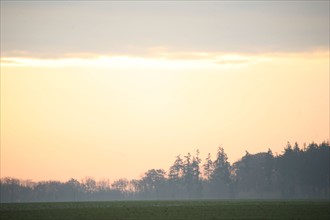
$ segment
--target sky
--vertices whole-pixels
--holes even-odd
[[[210,152],[214,159],[218,146],[223,147],[231,163],[240,159],[246,152],[255,153],[272,150],[274,154],[281,153],[288,142],[301,144],[315,142],[329,141],[329,1],[233,1],[122,1],[1,1],[1,177],[9,176],[22,179],[66,181],[70,178],[82,179],[87,176],[99,179],[140,178],[148,169],[157,168],[168,170],[178,155],[194,154],[199,148],[203,160]]]

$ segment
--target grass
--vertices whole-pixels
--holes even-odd
[[[330,201],[280,201],[242,200],[237,200],[221,201],[217,200],[211,201],[197,200],[195,201],[124,201],[102,202],[74,202],[52,203],[27,203],[1,204],[0,213],[0,219],[22,219],[26,220],[33,219],[59,219],[63,220],[68,219],[72,220],[79,219],[97,220],[114,219],[142,219],[146,220],[151,219],[159,220],[164,219],[187,219],[191,220],[198,219],[330,219]]]

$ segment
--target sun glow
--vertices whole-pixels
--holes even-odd
[[[56,59],[43,59],[19,57],[5,57],[1,58],[1,65],[11,67],[71,67],[69,66],[78,67],[122,68],[121,69],[137,68],[158,69],[164,68],[169,69],[192,69],[225,68],[232,68],[244,66],[261,62],[269,61],[270,57],[230,54],[221,54],[199,53],[161,53],[156,57],[135,57],[123,55],[121,56],[94,56],[90,58],[78,57],[80,56],[75,57]]]
[[[104,56],[100,56],[100,57],[88,59],[84,58],[75,58],[53,59],[42,59],[20,58],[11,57],[9,58],[1,58],[1,64],[5,66],[20,66],[43,67],[55,67],[78,66],[82,67],[85,66],[104,67],[129,68],[135,67],[152,68],[160,68],[165,67],[169,68],[192,67],[204,67],[209,63],[203,62],[193,62],[188,60],[182,61],[172,61],[161,59],[154,59],[137,57],[119,56],[110,57]]]
[[[189,54],[169,53],[165,56],[80,56],[49,59],[14,57],[2,57],[1,63],[1,174],[38,180],[53,178],[64,180],[72,177],[79,178],[86,176],[105,177],[109,174],[114,178],[126,177],[135,178],[150,167],[167,168],[176,154],[192,152],[198,148],[203,152],[211,152],[220,144],[226,147],[229,158],[234,161],[240,158],[251,146],[259,146],[250,152],[260,152],[268,148],[278,152],[282,151],[283,140],[296,141],[319,142],[328,137],[329,105],[329,52],[307,54],[225,54],[217,53]],[[131,161],[133,168],[129,162],[117,169],[121,161]],[[145,155],[156,155],[149,158]]]

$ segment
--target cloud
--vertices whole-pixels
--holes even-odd
[[[59,2],[1,2],[1,52],[3,56],[24,56],[55,59],[75,54],[128,54],[132,56],[147,56],[155,54],[152,48],[159,52],[164,48],[168,48],[172,51],[184,51],[188,54],[176,54],[177,58],[202,59],[200,55],[194,53],[245,53],[264,53],[303,52],[329,48],[329,2],[199,2],[92,2],[94,3],[80,1],[63,4]],[[166,57],[166,49],[162,55]],[[25,50],[26,54],[20,52]]]
[[[1,65],[6,65],[4,66],[9,65],[19,65],[22,63],[18,61],[13,59],[1,59]]]
[[[84,54],[86,53],[78,54],[67,54],[61,58],[29,57],[20,56],[12,57],[1,57],[1,64],[5,66],[30,66],[37,67],[41,66],[52,67],[72,66],[79,67],[89,67],[124,68],[122,69],[131,68],[184,68],[188,69],[195,68],[214,68],[228,65],[233,66],[252,64],[267,60],[267,57],[262,55],[258,56],[251,54],[227,54],[219,53],[197,52],[171,51],[163,47],[151,48],[146,56],[132,56],[128,54]],[[29,53],[24,53],[22,54],[26,55]]]
[[[205,52],[174,51],[162,46],[159,47],[151,48],[142,55],[120,54],[100,54],[84,53],[66,54],[56,57],[30,56],[34,54],[23,52],[16,54],[18,56],[5,56],[1,57],[1,65],[8,66],[34,66],[59,67],[63,66],[86,67],[92,67],[121,68],[125,69],[130,68],[206,68],[238,67],[257,64],[266,62],[270,62],[275,59],[289,58],[291,59],[302,58],[315,59],[313,58],[329,59],[329,50],[322,50],[310,52],[288,53],[262,53],[258,54],[254,53],[233,53],[211,52]]]

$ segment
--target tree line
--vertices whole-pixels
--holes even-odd
[[[81,180],[71,179],[66,182],[54,181],[46,181],[36,182],[6,177],[0,179],[1,203],[16,202],[76,201],[136,200],[149,199],[256,199],[330,199],[330,149],[329,142],[324,142],[320,144],[312,143],[301,148],[295,143],[293,147],[289,142],[281,155],[274,155],[271,150],[255,154],[246,153],[242,158],[232,164],[229,163],[228,158],[223,148],[219,147],[213,161],[210,152],[203,163],[198,149],[194,155],[188,154],[183,156],[178,155],[167,172],[162,169],[151,169],[144,173],[141,179],[128,180],[124,178],[111,182],[107,179],[97,181],[91,177],[87,177]]]

